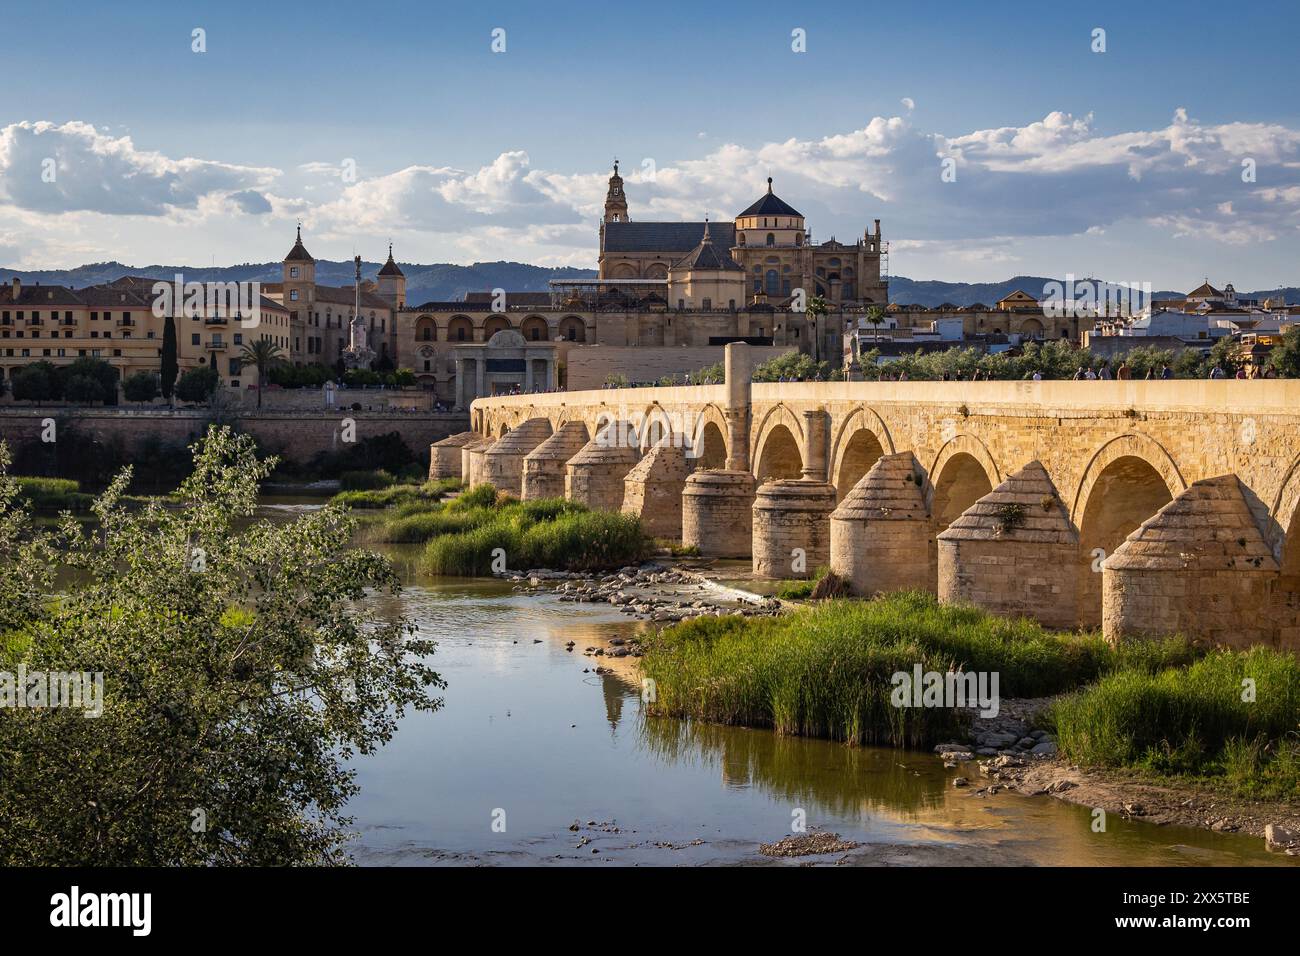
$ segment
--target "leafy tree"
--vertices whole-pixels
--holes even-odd
[[[1300,326],[1293,326],[1283,334],[1281,343],[1275,346],[1269,357],[1269,361],[1275,373],[1280,377],[1293,378],[1300,378]]]
[[[103,396],[102,384],[95,378],[85,374],[70,375],[66,380],[64,388],[65,398],[70,402],[86,404],[102,400]]]
[[[367,588],[396,590],[396,576],[386,558],[348,546],[355,524],[342,508],[331,504],[288,524],[247,523],[273,461],[257,461],[252,439],[215,427],[194,449],[195,470],[177,489],[178,507],[129,508],[122,500],[130,469],[119,475],[92,507],[99,527],[89,529],[69,516],[55,532],[36,527],[22,504],[3,449],[0,459],[0,671],[103,673],[101,716],[91,720],[76,708],[0,709],[0,832],[24,836],[0,842],[0,864],[121,866],[345,864],[345,804],[358,788],[346,760],[386,744],[407,707],[435,711],[442,702],[430,695],[445,684],[424,662],[435,648],[405,621],[358,608]],[[55,588],[56,575],[81,583]]]
[[[751,376],[753,382],[821,380],[827,376],[827,362],[818,363],[810,356],[804,353],[791,351],[771,359],[754,367]]]
[[[219,375],[216,369],[210,366],[201,366],[185,371],[176,382],[175,397],[184,402],[200,403],[209,401],[219,385]]]
[[[125,379],[123,385],[124,396],[130,401],[142,403],[152,401],[159,393],[158,379],[154,374],[146,371],[138,371]]]
[[[15,370],[11,376],[14,399],[22,401],[46,401],[60,399],[63,394],[62,387],[63,383],[54,366],[49,361],[38,361]]]
[[[89,357],[80,357],[69,364],[58,368],[65,397],[74,402],[86,402],[101,401],[107,405],[116,405],[117,398],[118,371],[108,362],[102,359]],[[94,388],[83,382],[76,387],[76,395],[72,394],[71,385],[75,379],[87,379],[96,384]]]
[[[281,347],[268,338],[262,337],[243,347],[241,354],[241,364],[254,365],[258,370],[258,393],[257,408],[262,408],[262,395],[267,379],[268,372],[283,360],[283,351]]]
[[[171,403],[178,372],[177,351],[177,335],[174,318],[170,315],[165,318],[160,375],[160,387],[162,395]]]

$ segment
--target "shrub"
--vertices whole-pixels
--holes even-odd
[[[181,401],[195,403],[203,403],[209,401],[217,389],[219,382],[219,375],[216,369],[209,366],[204,366],[187,370],[178,379],[175,386],[175,397]]]
[[[388,472],[382,469],[365,471],[347,471],[342,473],[340,477],[340,487],[344,490],[371,490],[388,487],[394,483],[394,477]]]
[[[127,400],[142,403],[151,401],[159,395],[159,387],[157,377],[152,373],[144,371],[139,371],[126,378],[123,384],[124,395]]]

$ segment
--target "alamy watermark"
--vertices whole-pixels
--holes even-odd
[[[102,717],[104,674],[100,672],[29,671],[25,664],[20,664],[16,672],[0,671],[0,709],[45,709],[62,707],[81,709],[85,718]]]
[[[1150,282],[1127,282],[1111,283],[1088,279],[1076,281],[1073,275],[1067,273],[1064,282],[1051,281],[1044,284],[1041,303],[1043,314],[1051,318],[1125,317],[1139,314],[1152,300],[1152,286]]]
[[[1000,711],[999,672],[951,671],[946,672],[924,671],[918,662],[911,673],[903,671],[895,672],[891,677],[891,704],[896,707],[929,707],[960,708],[978,705],[980,716],[986,718],[996,717]]]
[[[256,281],[207,282],[185,281],[183,275],[177,272],[172,283],[160,281],[153,284],[152,291],[154,298],[152,310],[156,317],[178,316],[213,319],[237,319],[243,328],[257,328],[260,324],[261,296],[260,283]]]

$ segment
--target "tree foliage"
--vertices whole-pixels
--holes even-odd
[[[178,356],[177,334],[174,317],[168,315],[165,319],[163,340],[160,369],[160,388],[163,396],[170,402],[172,398],[178,371]]]
[[[139,371],[127,377],[123,383],[123,390],[126,400],[140,403],[152,401],[159,393],[158,377],[154,374],[146,371]]]
[[[219,375],[216,369],[210,366],[203,366],[187,370],[176,382],[175,393],[176,398],[185,402],[202,403],[210,400],[219,385]]]
[[[425,662],[435,647],[404,621],[358,609],[366,588],[396,589],[396,576],[386,558],[349,546],[354,521],[332,504],[287,524],[243,522],[253,514],[259,484],[274,462],[257,460],[251,439],[215,427],[194,449],[195,469],[178,490],[176,506],[127,507],[123,501],[129,468],[95,502],[91,530],[67,515],[56,531],[37,528],[21,502],[0,447],[0,671],[103,673],[103,715],[90,720],[75,708],[0,709],[0,832],[23,837],[0,841],[0,860],[6,865],[126,865],[333,864],[346,862],[344,805],[357,788],[347,760],[385,744],[406,708],[435,709],[442,703],[430,693],[444,684]],[[54,599],[56,574],[75,582]]]

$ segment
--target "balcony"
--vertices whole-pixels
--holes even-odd
[[[206,351],[222,351],[226,349],[230,343],[220,339],[212,339],[205,344]]]
[[[203,323],[206,326],[227,326],[229,319],[225,316],[210,316],[204,318]]]
[[[118,319],[115,323],[115,327],[120,328],[133,328],[138,324],[132,319],[127,318],[125,319]]]

